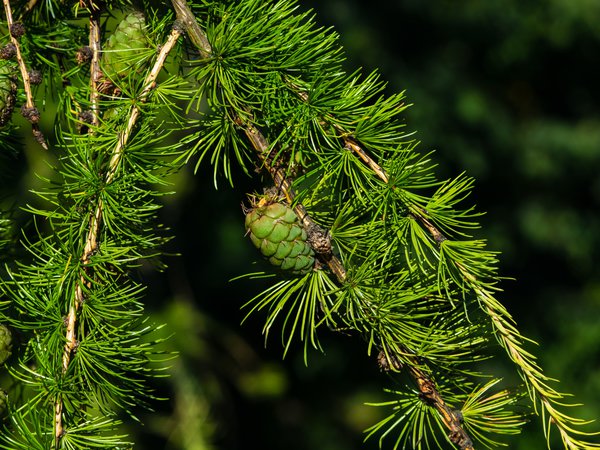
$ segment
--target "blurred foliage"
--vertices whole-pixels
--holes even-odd
[[[502,300],[517,319],[522,331],[542,343],[537,352],[548,374],[561,380],[563,387],[585,403],[584,417],[600,417],[600,225],[600,90],[596,82],[600,77],[600,3],[594,0],[481,1],[417,0],[305,0],[302,6],[315,9],[319,24],[335,26],[348,53],[348,68],[380,69],[391,93],[404,90],[413,105],[406,113],[408,127],[417,131],[422,151],[435,150],[441,176],[454,176],[464,171],[478,180],[473,194],[480,210],[489,212],[480,221],[491,248],[501,251],[501,274],[517,280],[504,282]],[[213,190],[211,168],[202,167],[196,176],[184,171],[172,179],[177,194],[166,199],[163,218],[175,237],[168,249],[176,255],[166,260],[169,270],[158,274],[149,268],[140,273],[149,286],[148,301],[156,322],[165,322],[164,335],[172,335],[168,345],[180,353],[157,388],[168,394],[171,400],[154,403],[155,414],[140,413],[145,427],[127,430],[138,435],[139,448],[190,450],[212,449],[235,450],[254,444],[265,450],[321,448],[327,450],[376,448],[377,441],[362,443],[362,430],[379,419],[377,410],[361,404],[384,399],[384,378],[373,361],[342,336],[323,336],[326,354],[311,354],[306,368],[301,348],[292,349],[283,362],[279,346],[265,349],[259,319],[239,326],[244,314],[238,308],[262,288],[256,281],[230,281],[260,257],[244,235],[241,205],[246,193],[258,188],[240,173],[237,189]],[[2,196],[22,205],[35,176],[45,170],[31,153],[3,155]],[[509,441],[512,449],[540,448],[537,424]],[[16,139],[30,140],[27,125],[13,133]],[[507,362],[506,377],[513,371]]]

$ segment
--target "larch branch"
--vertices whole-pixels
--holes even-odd
[[[89,132],[99,125],[99,105],[100,99],[99,84],[102,78],[102,72],[100,68],[101,42],[101,35],[99,11],[92,1],[88,8],[90,12],[89,23],[89,44],[92,54],[92,58],[90,62],[90,101],[92,113],[92,127]]]
[[[10,0],[3,0],[4,7],[9,31],[10,41],[15,46],[16,57],[23,83],[26,99],[26,103],[22,108],[22,113],[32,125],[32,132],[35,139],[43,148],[47,150],[48,146],[38,124],[40,117],[39,111],[35,106],[31,85],[29,72],[21,51],[19,39],[15,36],[13,32],[15,25],[12,14],[12,9],[10,4]]]
[[[172,3],[175,10],[177,19],[184,29],[194,46],[198,51],[203,59],[209,58],[212,53],[212,48],[204,31],[198,24],[195,16],[185,0],[172,0]]]
[[[82,274],[76,288],[66,321],[65,347],[64,348],[62,362],[63,374],[68,370],[72,355],[77,346],[77,335],[76,331],[78,311],[84,300],[85,295],[84,290],[91,288],[90,275],[86,270],[89,265],[92,255],[98,250],[98,239],[102,226],[103,202],[100,197],[90,218],[83,252],[81,258]],[[106,186],[114,180],[122,160],[124,148],[128,142],[134,127],[140,115],[140,108],[135,104],[131,109],[127,124],[124,130],[120,132],[115,146],[111,154],[111,158],[104,179]],[[144,81],[144,87],[138,98],[138,102],[145,102],[156,84],[156,80],[163,66],[168,55],[181,35],[181,31],[174,26],[171,32],[163,46],[161,47],[154,64]],[[58,398],[54,404],[55,418],[54,430],[55,448],[59,448],[61,438],[64,432],[63,413],[64,402],[62,398]]]
[[[285,169],[273,163],[271,156],[271,145],[262,133],[251,121],[252,114],[248,111],[244,119],[238,113],[232,113],[233,121],[241,127],[259,157],[262,167],[266,168],[274,182],[276,188],[284,194],[289,204],[292,205],[304,228],[308,230],[316,224],[302,204],[298,202],[294,204],[295,194],[292,185],[292,181],[286,174]],[[416,382],[421,394],[439,413],[445,426],[449,431],[449,439],[462,450],[474,450],[472,441],[462,425],[459,417],[444,401],[434,382],[420,367],[417,356],[407,349],[404,358],[410,365],[409,372]],[[388,180],[384,170],[348,135],[345,139],[346,146],[355,152],[387,183]],[[347,271],[340,259],[331,253],[322,259],[342,285],[347,279]],[[185,22],[181,22],[188,34],[194,34],[193,29]],[[187,8],[184,0],[173,0],[173,4],[182,5]],[[197,47],[201,52],[208,48]],[[193,19],[193,23],[197,26],[197,22]]]
[[[402,359],[407,362],[408,372],[415,381],[422,397],[427,403],[438,411],[442,421],[449,432],[448,436],[450,441],[456,445],[462,450],[474,450],[473,443],[470,437],[462,425],[461,419],[454,409],[446,404],[435,383],[427,373],[421,368],[422,364],[417,356],[408,348],[401,345]],[[334,128],[344,143],[344,147],[354,153],[385,183],[389,183],[389,177],[385,171],[354,138],[351,134],[334,123]],[[446,239],[439,230],[435,230],[432,224],[423,217],[419,216],[423,223],[432,233],[437,242]],[[387,355],[387,352],[383,352],[383,358],[387,366],[399,370],[396,361],[397,355]],[[308,102],[308,94],[292,83],[288,82],[290,86],[303,101]]]
[[[507,310],[498,303],[488,289],[483,288],[475,276],[463,265],[457,262],[456,265],[463,278],[473,290],[482,307],[490,318],[500,344],[504,347],[509,357],[520,369],[524,380],[530,388],[529,394],[533,402],[539,401],[543,409],[547,412],[549,417],[548,424],[543,423],[547,430],[549,424],[555,425],[558,430],[565,447],[572,450],[600,448],[597,444],[591,444],[572,438],[571,433],[581,434],[572,428],[573,420],[556,409],[555,404],[565,396],[558,392],[546,384],[549,379],[544,374],[533,358],[525,353],[519,346],[526,339],[521,336],[514,326],[514,322]],[[389,178],[385,171],[348,132],[333,124],[336,130],[342,137],[346,148],[354,152],[383,182],[388,183]],[[471,445],[467,435],[462,436],[462,428],[457,427],[458,419],[451,409],[444,405],[443,400],[439,396],[439,403],[434,395],[431,399],[440,414],[445,425],[451,430],[450,439],[462,449],[471,447],[461,447],[461,442]],[[410,215],[420,223],[428,232],[436,243],[439,245],[448,238],[427,218],[427,214],[422,208],[415,206],[410,206]],[[411,373],[418,384],[422,394],[428,395],[423,390],[428,384],[417,369],[412,368]]]

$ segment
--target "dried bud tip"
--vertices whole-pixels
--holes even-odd
[[[453,411],[453,415],[454,413],[456,419],[461,423],[465,422],[464,421],[464,416],[461,410],[460,409],[456,409],[454,410]]]
[[[20,22],[14,22],[10,27],[10,33],[13,38],[18,39],[24,35],[26,30],[25,31],[25,26]]]
[[[94,113],[90,110],[84,110],[86,111],[82,111],[79,115],[79,120],[80,120],[84,123],[89,124],[93,123],[94,117]]]
[[[76,60],[79,65],[86,64],[84,63],[88,63],[92,60],[93,54],[93,53],[92,49],[88,46],[84,46],[79,49],[78,50],[76,54]]]
[[[393,355],[387,355],[382,349],[377,356],[377,362],[381,371],[386,371],[384,372],[393,371],[400,371],[403,367],[403,365],[397,357]]]
[[[44,150],[48,150],[48,146],[44,136],[42,132],[34,125],[34,129],[32,130],[35,140],[41,145]]]
[[[29,78],[30,83],[34,85],[38,85],[42,83],[42,75],[41,71],[37,70],[33,69],[35,70],[31,70],[28,72]]]
[[[28,107],[24,104],[21,108],[21,114],[30,122],[34,124],[39,122],[40,116],[40,114],[37,108],[33,107]]]
[[[329,232],[318,225],[314,224],[307,229],[308,235],[308,242],[316,253],[325,256],[331,256],[332,250],[331,237]]]
[[[173,23],[172,28],[182,34],[186,33],[185,32],[185,25],[179,20],[175,20]]]
[[[16,46],[12,43],[8,43],[0,48],[0,59],[2,59],[6,60],[14,58],[16,54]]]

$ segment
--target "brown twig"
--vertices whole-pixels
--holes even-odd
[[[462,450],[474,450],[473,443],[470,437],[462,425],[463,418],[461,412],[449,406],[444,400],[432,378],[421,368],[422,364],[417,356],[401,345],[397,352],[399,353],[391,352],[384,344],[377,356],[377,362],[381,370],[387,372],[391,371],[395,372],[399,372],[406,366],[409,374],[415,381],[419,392],[419,396],[421,400],[431,407],[437,410],[444,425],[448,431],[448,437],[451,442],[456,445]]]
[[[353,138],[345,134],[343,138],[345,144],[345,148],[350,150],[357,154],[364,163],[373,170],[380,179],[386,183],[390,180],[389,179],[386,173],[362,148]],[[337,132],[342,132],[341,128],[338,126],[334,126]]]
[[[451,442],[456,445],[462,450],[474,450],[473,442],[462,425],[462,420],[461,415],[457,411],[446,404],[435,384],[433,380],[429,377],[420,369],[417,366],[409,365],[408,370],[410,374],[415,381],[420,392],[421,399],[437,410],[443,423],[449,431],[448,437]]]
[[[13,22],[12,9],[10,4],[10,0],[3,0],[3,1],[11,43],[15,46],[16,57],[23,82],[24,89],[26,97],[26,103],[22,108],[22,113],[32,125],[32,132],[36,140],[44,149],[48,149],[47,144],[38,124],[40,116],[33,99],[33,95],[31,86],[30,75],[22,55],[19,40],[19,36],[15,33],[15,29],[22,28],[22,24]]]
[[[70,306],[66,321],[65,344],[62,361],[63,374],[67,372],[73,352],[77,346],[76,324],[78,311],[84,300],[85,296],[84,290],[90,288],[91,284],[88,271],[86,269],[90,264],[92,255],[98,250],[98,238],[101,230],[103,210],[104,206],[101,197],[95,206],[94,212],[90,217],[85,245],[81,258],[82,274],[76,287],[73,300]],[[123,150],[129,139],[140,114],[140,107],[133,105],[125,129],[119,133],[117,143],[112,152],[107,171],[104,178],[105,185],[110,184],[115,178],[123,156]],[[181,35],[181,31],[174,27],[165,43],[161,46],[160,51],[152,68],[144,80],[144,88],[138,98],[138,102],[145,102],[156,83],[157,78],[163,66],[168,55]],[[59,448],[60,440],[64,432],[63,413],[64,402],[62,398],[58,398],[54,404],[55,416],[55,448]]]
[[[438,411],[443,423],[449,431],[449,440],[463,450],[474,450],[473,443],[467,432],[462,426],[461,419],[455,410],[446,404],[435,383],[426,372],[421,369],[421,364],[414,353],[401,345],[402,359],[407,362],[408,372],[415,381],[420,392],[421,398]],[[348,132],[337,125],[333,124],[334,128],[344,143],[344,147],[353,152],[385,183],[389,183],[389,177],[385,171],[362,147]],[[391,370],[399,371],[402,367],[397,356],[382,350],[379,354],[378,359],[380,366],[384,366]],[[421,214],[413,214],[427,228],[438,243],[446,239],[444,235],[438,230]],[[292,83],[288,83],[303,101],[308,101],[308,94]]]
[[[27,4],[25,6],[21,12],[19,16],[19,18],[22,18],[30,12],[34,8],[38,1],[39,0],[28,0]]]
[[[203,59],[209,58],[212,53],[212,48],[204,31],[198,24],[195,16],[185,0],[171,0],[176,13],[177,19],[184,28],[187,35],[200,54]]]
[[[99,15],[99,9],[91,2],[89,6],[90,13],[89,22],[89,47],[91,51],[90,72],[90,99],[92,118],[90,132],[99,125],[99,103],[100,99],[99,84],[103,76],[100,66],[101,42],[101,35]]]

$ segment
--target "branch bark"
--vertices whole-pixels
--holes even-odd
[[[92,128],[90,128],[90,132],[99,125],[99,103],[100,99],[99,84],[102,78],[102,72],[100,66],[101,44],[101,33],[99,11],[92,1],[88,7],[90,11],[89,25],[90,29],[89,34],[89,44],[92,54],[92,58],[90,62],[90,101],[92,113]]]
[[[48,146],[38,124],[40,117],[39,111],[35,106],[31,85],[29,71],[22,55],[20,43],[18,38],[13,31],[15,28],[15,23],[12,14],[12,9],[10,4],[10,0],[3,0],[3,1],[11,43],[15,46],[16,57],[20,72],[26,97],[26,103],[22,108],[22,113],[25,117],[32,125],[32,133],[37,142],[47,151]]]
[[[185,0],[172,0],[172,4],[175,10],[177,19],[183,27],[187,35],[200,54],[203,59],[209,58],[212,54],[212,48],[204,31],[198,24],[195,16]]]

